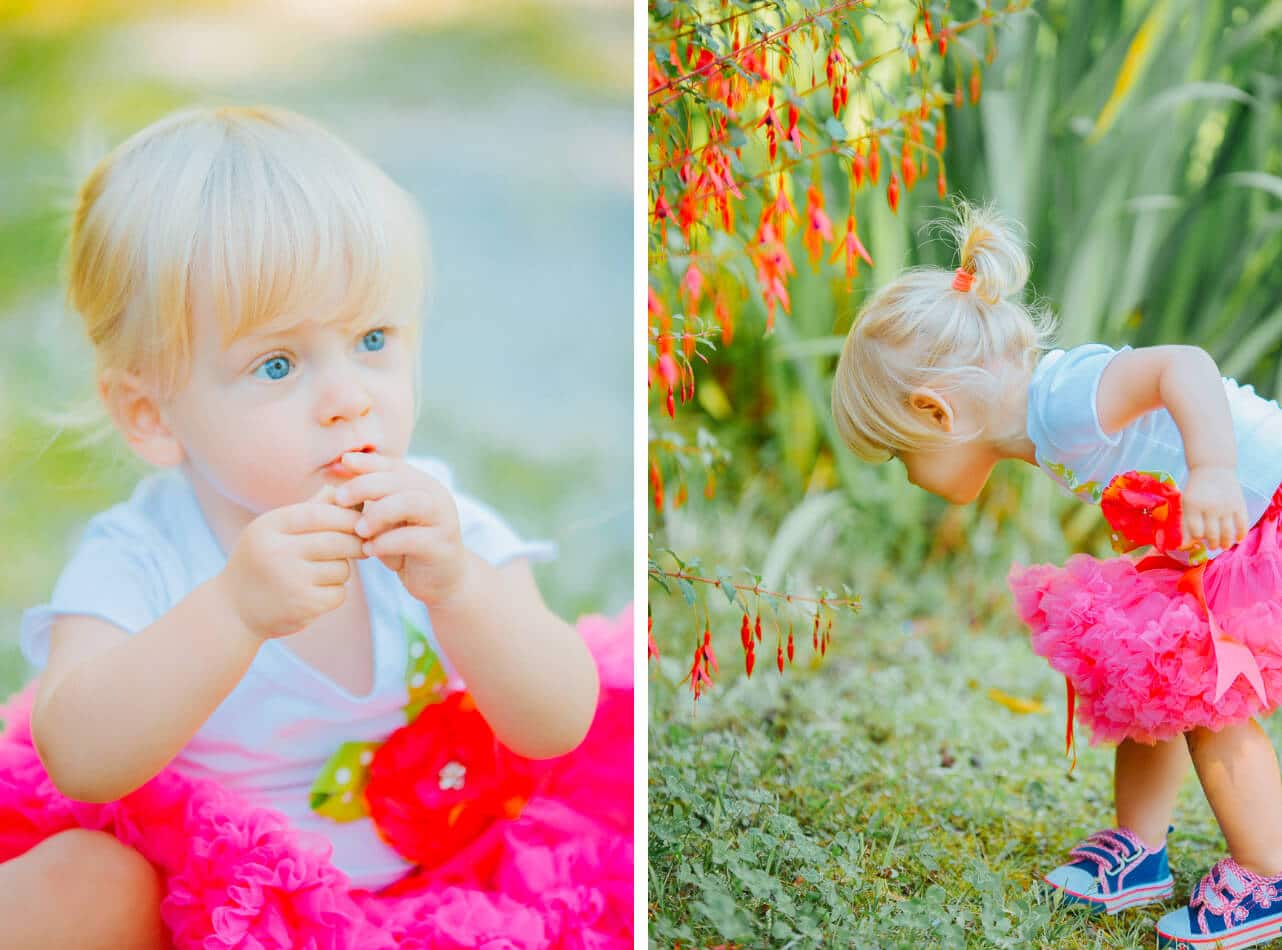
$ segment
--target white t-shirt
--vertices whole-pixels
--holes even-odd
[[[406,722],[408,657],[406,623],[422,631],[451,676],[456,675],[437,645],[427,608],[407,591],[397,576],[376,558],[355,560],[369,609],[374,661],[374,684],[368,696],[355,696],[297,657],[278,638],[265,641],[245,676],[171,763],[184,774],[211,778],[287,815],[297,827],[323,834],[333,843],[333,864],[348,874],[354,886],[377,889],[401,877],[411,866],[379,838],[368,816],[340,823],[310,811],[309,790],[325,764],[345,741],[380,742]],[[195,588],[221,571],[227,560],[203,516],[189,482],[180,470],[172,469],[143,478],[129,498],[90,519],[48,602],[27,610],[21,618],[20,641],[24,656],[39,669],[47,663],[50,624],[60,614],[94,615],[133,634],[155,622]],[[495,566],[517,557],[545,560],[555,556],[555,546],[545,542],[523,542],[495,511],[454,489],[448,469],[436,459],[408,458],[449,488],[457,504],[463,545]]]
[[[1078,498],[1097,504],[1108,482],[1118,474],[1134,470],[1168,474],[1182,491],[1189,477],[1182,437],[1170,413],[1165,408],[1146,413],[1116,433],[1106,434],[1100,426],[1097,408],[1098,381],[1112,357],[1131,348],[1115,350],[1103,344],[1089,343],[1066,351],[1059,348],[1044,355],[1034,371],[1028,391],[1027,431],[1036,448],[1036,461],[1062,489]],[[1258,396],[1250,385],[1239,386],[1233,379],[1223,378],[1237,447],[1237,476],[1244,495],[1249,526],[1256,524],[1282,480],[1282,406]]]

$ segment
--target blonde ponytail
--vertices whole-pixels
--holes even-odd
[[[931,222],[949,233],[960,249],[960,271],[973,275],[973,282],[956,280],[957,271],[925,266],[908,269],[864,303],[845,341],[834,379],[832,409],[839,434],[854,453],[867,460],[880,461],[897,451],[917,451],[970,440],[978,433],[946,433],[926,424],[909,406],[908,395],[920,385],[946,394],[966,391],[979,405],[1000,402],[1012,374],[1027,374],[1051,341],[1055,320],[1048,310],[1028,311],[1018,298],[1027,280],[1030,266],[1015,226],[991,207],[977,208],[958,199],[955,219]]]

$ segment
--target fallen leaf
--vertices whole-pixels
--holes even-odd
[[[1041,713],[1046,711],[1045,705],[1036,700],[1022,698],[1008,694],[994,687],[989,687],[988,692],[988,697],[1012,712],[1019,714]]]

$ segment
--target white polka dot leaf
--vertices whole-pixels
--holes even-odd
[[[381,742],[344,742],[326,764],[311,787],[310,807],[313,811],[339,822],[352,821],[369,815],[363,793],[368,780],[368,767]],[[405,709],[407,723],[412,722],[427,705],[439,701],[444,697],[448,679],[443,665],[430,646],[426,634],[406,618],[402,618],[406,635],[407,657],[405,678],[409,701]],[[443,788],[463,785],[463,773],[453,771],[442,777]]]
[[[442,698],[448,678],[442,663],[430,647],[426,634],[406,618],[404,620],[408,653],[406,668],[406,684],[409,695],[409,703],[405,709],[407,722],[412,722],[425,706]]]
[[[349,742],[342,744],[321,770],[310,790],[310,809],[337,822],[353,821],[368,815],[364,792],[368,779],[368,767],[380,742]]]

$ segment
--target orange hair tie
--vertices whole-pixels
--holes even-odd
[[[955,277],[951,285],[953,289],[963,292],[968,292],[972,286],[976,275],[959,267],[955,273]]]

